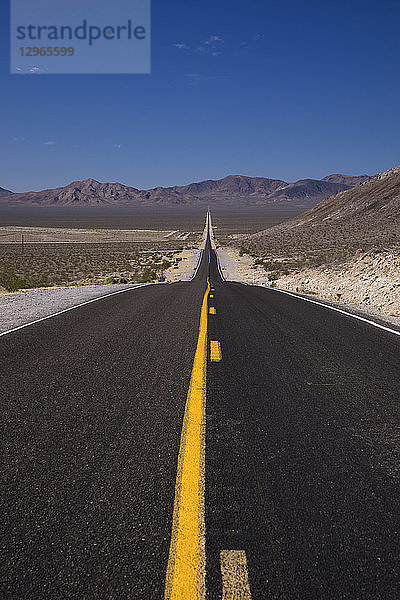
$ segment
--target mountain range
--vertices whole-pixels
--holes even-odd
[[[32,192],[16,193],[0,188],[0,205],[59,206],[149,207],[153,206],[178,207],[228,207],[232,208],[245,207],[258,207],[293,208],[299,210],[305,210],[332,195],[352,188],[373,178],[367,175],[353,176],[334,174],[320,180],[310,179],[303,179],[291,184],[282,180],[238,175],[231,175],[219,180],[207,180],[182,186],[164,187],[142,190],[119,183],[101,183],[91,178],[81,181],[75,181],[64,187]]]

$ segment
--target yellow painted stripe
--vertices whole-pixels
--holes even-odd
[[[210,294],[210,298],[214,298],[214,295],[212,294]]]
[[[251,594],[248,576],[246,553],[242,550],[225,550],[220,552],[220,558],[222,581],[222,600],[251,600]]]
[[[210,357],[211,361],[220,361],[222,357],[221,349],[220,347],[220,343],[217,341],[210,341]]]
[[[165,600],[205,600],[205,536],[204,513],[204,465],[205,403],[207,332],[207,304],[210,285],[207,280],[207,287],[202,304],[199,334],[186,404],[178,461],[172,531],[168,566],[166,579]]]
[[[209,313],[212,314],[216,314],[216,310],[215,307],[210,307],[209,309]]]

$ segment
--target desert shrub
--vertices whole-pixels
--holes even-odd
[[[4,268],[0,270],[0,285],[10,292],[33,287],[33,283],[15,274],[14,270],[10,268]]]
[[[268,280],[270,281],[274,281],[278,279],[279,279],[280,275],[278,271],[272,271],[268,276]]]
[[[147,283],[153,281],[157,279],[157,275],[155,271],[151,269],[145,269],[142,274],[139,278],[138,281],[142,283]]]

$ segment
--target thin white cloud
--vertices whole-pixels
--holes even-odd
[[[44,146],[45,145],[51,146],[56,144],[56,142],[52,140],[51,140],[44,142]]]
[[[122,144],[114,144],[113,147],[119,149],[122,147]]]
[[[207,40],[204,42],[206,45],[209,45],[217,42],[224,43],[224,39],[220,36],[213,35],[215,36],[212,36]]]
[[[26,66],[17,66],[15,67],[15,71],[19,73],[24,73],[37,74],[46,73],[48,70],[47,66],[46,68],[40,67],[36,65],[28,65]]]
[[[220,76],[207,76],[195,73],[188,73],[190,74],[185,74],[186,79],[187,78],[189,85],[201,85],[199,84],[215,81],[213,82],[223,81],[227,79],[227,78],[228,77],[219,75]]]
[[[263,34],[254,34],[249,41],[244,41],[240,42],[240,46],[242,51],[246,53],[250,52],[251,50],[255,50],[257,43],[265,39],[265,35]]]
[[[222,36],[216,35],[212,35],[206,40],[200,43],[196,50],[198,54],[206,55],[215,57],[222,54],[222,47],[226,40]]]
[[[189,50],[190,48],[191,47],[184,43],[174,43],[173,46],[181,50]]]
[[[34,66],[28,69],[29,74],[30,73],[43,73],[47,70],[46,69],[36,66]]]
[[[24,137],[14,137],[13,136],[12,141],[18,143],[16,142],[21,142],[26,141],[26,138]]]

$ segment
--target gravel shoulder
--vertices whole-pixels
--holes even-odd
[[[89,286],[66,288],[49,288],[28,290],[11,293],[0,293],[0,333],[75,306],[86,301],[106,295],[114,292],[137,287],[136,285],[128,284],[116,284],[112,285]]]
[[[165,272],[165,277],[167,282],[185,281],[189,281],[193,276],[201,253],[201,249],[184,250],[175,256],[175,260],[178,258],[179,262],[177,267],[172,267]]]

